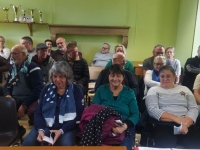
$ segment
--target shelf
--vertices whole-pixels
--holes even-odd
[[[34,24],[43,25],[49,25],[46,23],[34,23],[20,22],[0,22],[0,23],[13,24],[27,24],[28,27],[30,32],[30,36],[34,35],[33,34],[33,30],[32,27]]]
[[[62,25],[48,24],[50,31],[51,35],[51,39],[55,44],[56,39],[56,35],[59,34],[69,34],[86,35],[111,35],[122,36],[122,44],[126,47],[127,47],[128,41],[128,32],[130,27],[128,26],[95,26],[77,25]]]

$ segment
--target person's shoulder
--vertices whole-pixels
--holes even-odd
[[[6,47],[5,47],[2,49],[8,51],[9,50],[10,52],[10,49]]]
[[[129,86],[123,85],[123,90],[129,93],[134,93],[133,88],[132,90]]]
[[[154,58],[153,57],[152,55],[151,57],[149,57],[143,60],[145,61],[143,62],[150,61]]]

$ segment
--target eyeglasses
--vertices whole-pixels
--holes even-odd
[[[165,64],[163,63],[154,63],[154,65],[159,66],[163,66]]]
[[[163,55],[165,53],[163,52],[154,52],[158,55]]]
[[[0,41],[0,42],[4,43],[6,41]]]
[[[101,48],[103,49],[107,49],[109,48],[103,47]]]
[[[10,54],[13,56],[15,56],[20,53],[23,53],[21,52],[11,52]]]

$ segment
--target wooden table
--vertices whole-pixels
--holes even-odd
[[[141,61],[132,61],[135,71],[135,75],[138,76],[143,76],[143,70],[142,66],[143,62]]]
[[[124,146],[83,146],[85,147],[81,146],[28,146],[30,147],[22,146],[18,146],[14,147],[0,147],[1,150],[126,150],[126,147]]]

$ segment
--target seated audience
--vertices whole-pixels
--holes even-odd
[[[36,50],[33,46],[33,42],[32,38],[28,36],[25,36],[20,39],[20,44],[24,45],[27,50],[28,50],[28,54],[31,58],[36,54]]]
[[[52,40],[46,39],[48,40],[44,40],[46,41],[44,42],[48,48],[48,55],[50,55],[51,56],[53,52],[52,48],[53,42]]]
[[[154,55],[148,58],[143,61],[143,76],[145,76],[146,71],[149,70],[153,70],[153,66],[154,58],[159,55],[163,56],[165,51],[164,47],[162,47],[164,46],[159,44],[155,46],[152,52],[153,54]]]
[[[130,88],[122,84],[125,75],[124,70],[121,65],[117,64],[113,64],[115,65],[111,65],[109,69],[109,73],[108,77],[109,83],[103,85],[99,87],[95,93],[95,95],[92,102],[94,104],[98,104],[110,107],[122,115],[123,121],[122,119],[123,124],[121,125],[117,125],[115,124],[112,129],[113,134],[121,134],[125,131],[129,131],[131,135],[125,137],[123,141],[120,145],[121,146],[126,146],[127,150],[131,150],[133,144],[135,131],[134,130],[134,126],[136,125],[139,118],[139,114],[136,97],[135,96],[134,91]]]
[[[49,73],[48,73],[52,66],[54,62],[54,59],[50,56],[48,54],[48,47],[43,43],[39,43],[38,45],[37,43],[36,50],[37,55],[36,53],[36,55],[32,57],[32,61],[36,63],[40,68],[43,74],[43,83],[46,84],[48,83],[49,79]]]
[[[73,83],[73,74],[71,69],[67,63],[62,61],[55,62],[49,72],[49,75],[51,83],[44,88],[39,96],[38,105],[36,106],[34,118],[34,127],[27,136],[23,142],[23,146],[33,146],[40,145],[44,142],[43,139],[45,135],[49,137],[51,133],[55,134],[52,145],[63,146],[71,146],[75,144],[75,142],[78,126],[77,122],[80,121],[81,117],[84,108],[83,97],[84,99],[83,93],[79,86]]]
[[[100,67],[105,67],[108,62],[112,59],[112,56],[113,54],[109,52],[110,48],[110,45],[107,43],[105,43],[102,45],[101,52],[96,53],[94,57],[91,65],[93,66]]]
[[[5,47],[4,43],[5,45],[5,38],[2,36],[0,36],[0,56],[7,60],[9,60],[10,54],[10,49]]]
[[[167,47],[165,50],[165,54],[167,59],[168,65],[172,66],[175,71],[176,75],[176,79],[175,83],[178,84],[179,82],[179,78],[181,74],[181,65],[179,60],[174,58],[175,50],[175,48],[173,47]]]
[[[130,71],[130,72],[134,73],[134,70],[132,62],[126,59],[125,61],[124,70]],[[126,50],[124,46],[122,45],[119,45],[115,46],[114,54],[115,53],[120,52],[124,54],[126,57]],[[105,68],[107,68],[112,65],[112,61],[114,60],[110,60],[107,64]]]
[[[52,57],[55,61],[59,61],[63,60],[63,54],[64,56],[67,52],[67,44],[64,38],[60,37],[56,40],[56,42],[58,49],[52,53]]]
[[[67,45],[67,55],[66,53],[63,57],[63,60],[68,62],[72,69],[74,76],[74,83],[75,83],[82,87],[84,95],[85,94],[86,94],[88,90],[89,74],[89,70],[87,62],[84,58],[80,57],[79,58],[78,48],[76,43],[75,43],[72,42]]]
[[[31,125],[33,124],[33,120],[34,110],[40,93],[43,88],[43,76],[41,71],[37,64],[33,62],[31,62],[31,58],[28,56],[28,52],[26,48],[22,45],[16,45],[12,47],[11,52],[11,56],[14,62],[11,69],[10,69],[6,83],[4,86],[4,95],[7,97],[11,97],[16,100],[17,111],[18,117],[23,117],[26,112],[27,112],[29,119],[29,124]]]
[[[139,90],[138,85],[136,80],[135,75],[130,72],[126,70],[124,70],[124,74],[125,74],[123,79],[124,79],[122,83],[122,84],[127,86],[131,88],[134,92],[136,96],[139,92]],[[105,69],[101,71],[99,75],[97,81],[96,79],[95,90],[96,92],[97,90],[100,86],[104,84],[109,83],[109,78],[108,80],[109,74],[109,68],[105,68]],[[122,66],[122,68],[125,64],[125,55],[122,53],[118,52],[113,55],[113,59],[112,64],[118,64]]]
[[[198,115],[198,108],[194,97],[190,90],[186,87],[175,84],[174,83],[176,76],[174,69],[170,66],[164,66],[159,70],[160,81],[160,85],[150,88],[147,95],[146,100],[146,105],[148,113],[150,117],[149,122],[153,124],[152,129],[152,135],[155,143],[155,147],[160,148],[175,148],[178,140],[179,144],[185,148],[190,149],[200,149],[200,141],[199,143],[200,135],[200,131],[194,124]],[[182,126],[176,135],[174,130],[175,126]]]
[[[200,72],[200,47],[199,45],[197,52],[198,55],[192,58],[188,58],[185,64],[184,69],[184,76],[182,84],[183,85],[187,87],[192,91],[194,82],[196,77]]]

